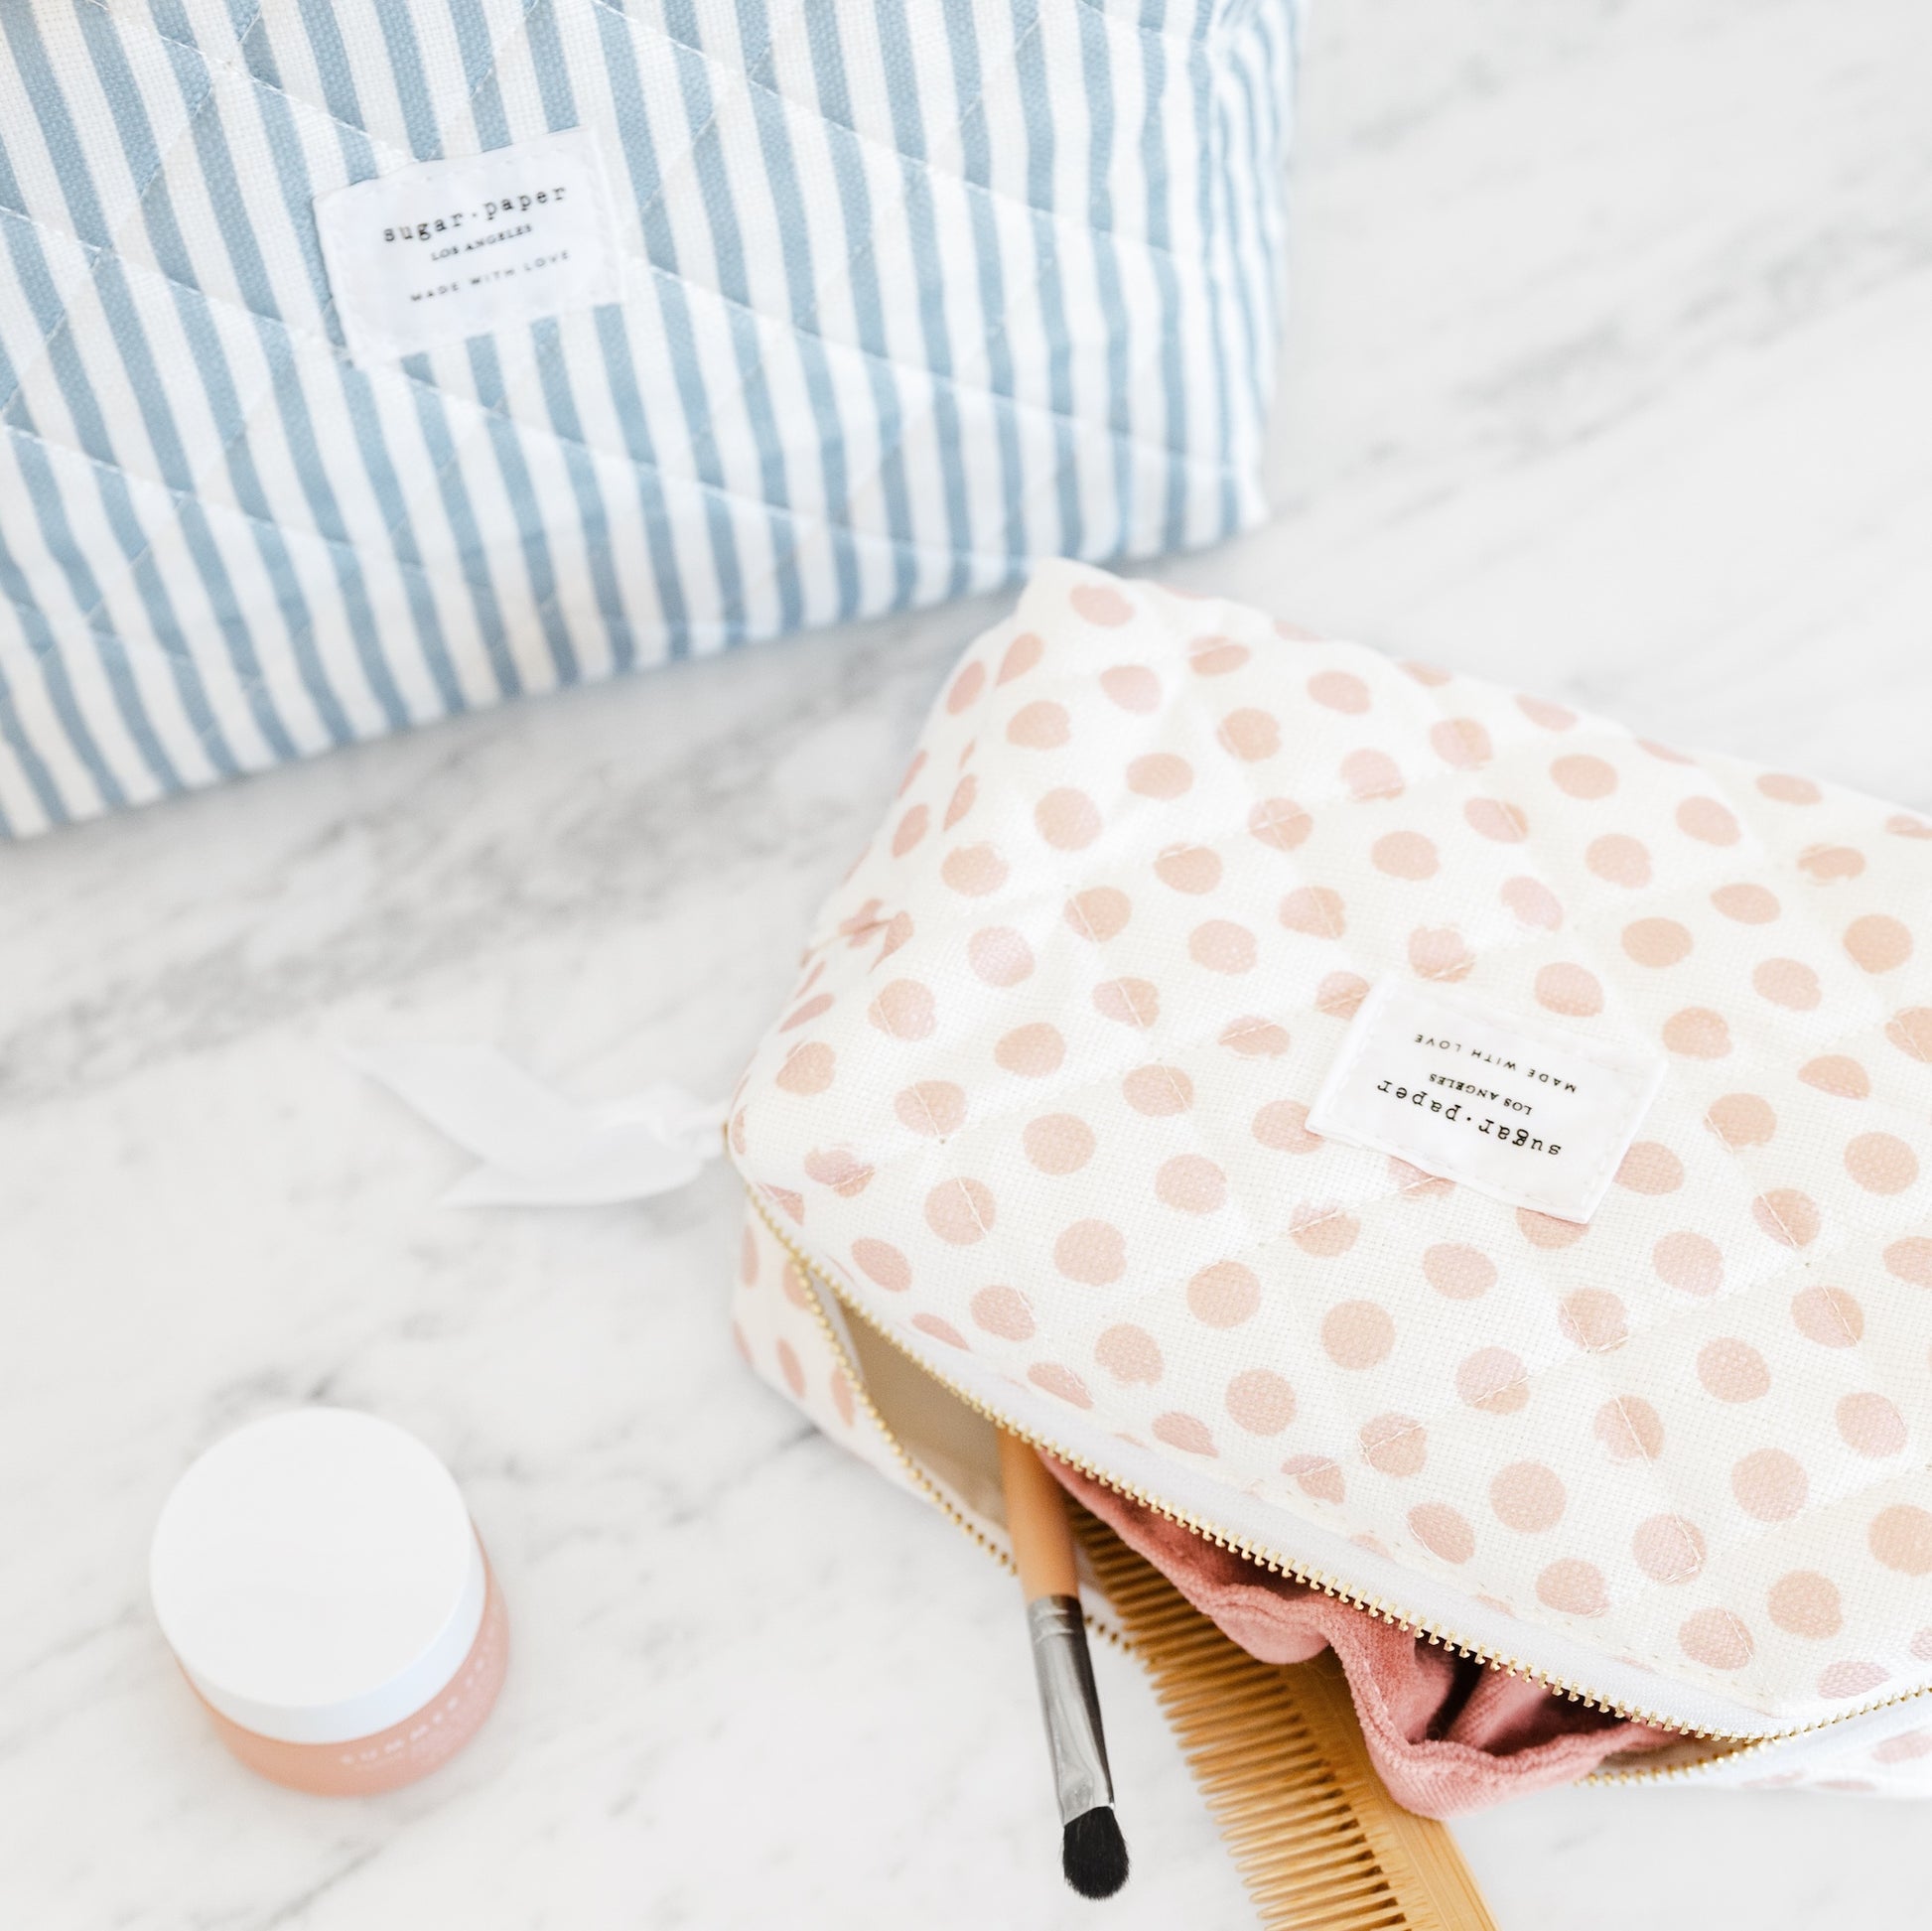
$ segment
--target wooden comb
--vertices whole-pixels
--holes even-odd
[[[1140,1657],[1268,1931],[1495,1931],[1494,1921],[1445,1825],[1404,1811],[1388,1796],[1369,1758],[1340,1665],[1331,1652],[1298,1665],[1274,1666],[1252,1658],[1097,1519],[1076,1510],[1081,1545],[1134,1652]]]

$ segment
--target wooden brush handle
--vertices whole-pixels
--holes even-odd
[[[1003,1431],[999,1436],[999,1452],[1009,1531],[1026,1600],[1051,1595],[1078,1596],[1074,1536],[1065,1494],[1029,1444]]]

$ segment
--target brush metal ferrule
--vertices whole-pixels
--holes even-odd
[[[1096,1687],[1078,1597],[1058,1594],[1037,1597],[1027,1604],[1028,1625],[1062,1825],[1114,1800]]]

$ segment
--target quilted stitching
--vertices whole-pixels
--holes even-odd
[[[511,664],[596,670],[1011,580],[1028,553],[1060,543],[1112,555],[1223,534],[1261,508],[1251,472],[1267,395],[1266,355],[1237,373],[1203,321],[1210,292],[1273,278],[1278,181],[1292,0],[1248,10],[1104,18],[1072,5],[971,12],[978,84],[960,104],[942,79],[927,93],[925,153],[903,153],[871,75],[850,75],[844,120],[820,107],[812,67],[773,58],[780,38],[830,34],[835,62],[864,46],[871,7],[774,10],[755,47],[695,10],[659,20],[598,0],[483,8],[487,44],[470,64],[443,59],[440,18],[377,0],[385,34],[338,46],[326,12],[265,0],[242,21],[197,9],[189,32],[140,8],[88,2],[88,34],[49,27],[47,80],[0,62],[5,146],[40,166],[36,85],[75,103],[80,151],[104,184],[103,232],[88,237],[90,281],[118,263],[158,364],[146,410],[172,413],[182,456],[157,476],[138,423],[110,418],[113,446],[84,452],[90,464],[163,483],[170,506],[143,499],[137,536],[119,541],[81,475],[61,506],[36,504],[16,467],[0,468],[0,513],[26,527],[59,513],[66,556],[93,576],[97,609],[82,614],[36,536],[8,593],[63,653],[173,659],[169,681],[126,683],[113,721],[86,679],[65,743],[0,745],[0,785],[16,831],[38,828],[32,770],[49,820],[89,814],[110,797],[150,795],[158,771],[197,781],[232,769],[340,738],[339,708],[355,735],[517,688]],[[646,80],[669,58],[704,75],[702,111],[646,85],[659,175],[636,214],[697,243],[678,261],[639,258],[620,342],[567,325],[522,353],[501,343],[512,377],[485,408],[461,348],[386,373],[376,444],[339,438],[298,456],[254,364],[282,356],[312,418],[341,415],[340,362],[304,211],[285,203],[285,162],[321,193],[346,176],[474,142],[477,103],[502,72],[500,124],[512,143],[547,126],[544,104],[567,99],[606,137],[621,195],[625,107],[604,64],[634,62]],[[1149,122],[1123,114],[1098,155],[1115,195],[1083,199],[1084,153],[1063,159],[1050,200],[1025,165],[1035,52],[1067,102],[1097,65],[1168,60],[1174,82]],[[770,110],[827,165],[863,171],[872,219],[814,207],[809,308],[755,271],[780,242],[739,121]],[[907,187],[941,190],[930,260],[912,260],[921,287],[943,289],[943,332],[920,338],[888,296],[884,324],[842,323],[825,301],[879,252]],[[69,445],[49,359],[57,336],[79,379],[112,396],[124,379],[112,334],[63,301],[18,343],[10,429]],[[201,500],[248,518],[248,548],[303,530],[338,549],[347,576],[303,575],[308,609],[280,608],[265,571],[192,560],[180,511]],[[280,317],[238,298],[218,224],[202,219],[197,127],[258,164],[238,174]],[[1071,317],[1068,343],[1039,342],[1026,304],[1048,283],[1077,291],[1098,251],[1180,290],[1180,352],[1160,304]],[[236,417],[210,436],[197,380],[170,366],[173,304],[194,301],[223,338],[233,321],[277,335],[274,355],[231,340]],[[690,326],[744,337],[695,405],[663,369],[662,302],[704,305]],[[417,577],[419,600],[383,607],[375,656],[355,636],[347,543]],[[1209,155],[1213,195],[1169,234],[1141,219],[1170,156]],[[1260,111],[1254,155],[1232,157],[1219,121],[1197,131],[1182,68],[1208,90],[1240,83]],[[569,461],[585,487],[468,521],[522,486],[494,478],[492,437],[508,434],[533,478]],[[132,173],[93,68],[126,57],[154,139]],[[801,364],[828,357],[846,486],[835,491]],[[731,202],[755,270],[744,286],[713,272],[706,231]],[[184,219],[187,265],[152,260],[140,216],[167,194]],[[51,244],[74,223],[32,167],[18,217]],[[903,488],[881,480],[933,443],[935,420],[966,518],[939,497],[939,461]],[[130,593],[179,552],[173,630]],[[348,535],[322,531],[296,472],[320,462]],[[950,73],[944,27],[911,13],[901,31],[937,76]],[[63,673],[9,633],[0,669],[29,689]],[[230,456],[271,482],[265,516],[227,500]],[[1112,395],[1077,374],[1088,329],[1110,339]],[[524,581],[517,532],[551,545],[554,586]],[[1001,303],[975,263],[980,218],[1002,254]],[[415,40],[423,74],[391,86],[386,44]],[[976,169],[955,125],[963,106],[994,160]],[[422,411],[481,412],[442,444]],[[650,559],[643,572],[580,561],[597,547]],[[32,250],[8,246],[0,276],[28,275]],[[21,712],[43,731],[61,709],[38,698]],[[571,392],[560,429],[543,374]],[[1181,385],[1174,414],[1158,402],[1165,379]],[[1274,289],[1243,289],[1265,314]]]
[[[1782,1717],[1811,1720],[1923,1681],[1932,1658],[1929,1349],[1932,976],[1912,924],[1932,894],[1932,829],[1854,795],[1639,744],[1617,728],[1348,646],[1288,641],[1256,615],[1054,569],[968,658],[928,729],[899,803],[820,923],[798,1000],[750,1070],[735,1133],[745,1171],[798,1216],[815,1253],[916,1345],[971,1346],[1028,1392],[1069,1400],[1068,1440],[1121,1432],[1588,1644]],[[1587,1233],[1307,1136],[1300,1124],[1361,987],[1391,970],[1461,978],[1489,1004],[1671,1048],[1672,1075]],[[1032,967],[1010,985],[973,968],[971,935],[996,926],[1024,935]],[[1271,794],[1301,801],[1291,851],[1262,846],[1248,815]],[[1226,1029],[1246,1016],[1281,1029],[1280,1060],[1231,1050]],[[1400,796],[1358,796],[1390,758],[1405,776]],[[1024,1027],[1055,1029],[1028,1050],[999,1046]]]

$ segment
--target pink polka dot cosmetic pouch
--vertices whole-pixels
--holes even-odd
[[[1056,562],[967,654],[936,704],[896,801],[818,921],[794,991],[734,1095],[728,1138],[751,1203],[734,1319],[752,1362],[834,1437],[996,1550],[1004,1547],[992,1429],[1012,1429],[1241,1642],[1280,1661],[1333,1643],[1397,1796],[1445,1812],[1579,1774],[1932,1793],[1932,824],[1852,791],[1657,744],[1560,705],[1298,630],[1254,612]],[[1478,1690],[1416,1691],[1423,1665],[1475,1677]]]

